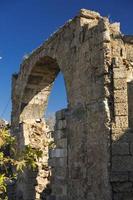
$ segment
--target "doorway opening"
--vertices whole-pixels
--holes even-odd
[[[46,120],[46,121],[50,127],[51,130],[53,130],[55,123],[55,115],[56,111],[60,110],[64,108],[67,108],[67,97],[65,84],[64,77],[62,73],[63,72],[59,72],[59,73],[56,78],[53,85],[51,92],[49,96],[48,103],[46,111],[44,115],[44,117]]]

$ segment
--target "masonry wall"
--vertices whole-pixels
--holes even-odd
[[[133,93],[132,92],[132,81],[133,77],[132,70],[132,55],[131,44],[127,44],[124,36],[123,39],[119,31],[115,29],[113,31],[111,28],[112,38],[111,44],[112,48],[112,66],[113,70],[112,77],[112,84],[113,88],[112,92],[113,100],[111,108],[112,110],[112,126],[111,130],[112,134],[111,162],[111,168],[112,170],[111,175],[111,179],[113,194],[113,199],[118,200],[124,200],[133,198],[133,186],[132,175],[133,165],[132,142],[132,137],[133,133],[132,128],[132,101],[131,101]]]
[[[108,106],[107,93],[108,89],[104,82],[106,70],[106,65],[105,60],[107,52],[107,45],[110,40],[110,36],[108,33],[108,26],[109,22],[106,18],[102,18],[99,14],[91,11],[82,10],[73,20],[69,22],[62,28],[48,41],[44,44],[27,59],[24,62],[21,66],[21,71],[15,83],[13,98],[16,103],[13,107],[13,114],[12,123],[15,128],[21,122],[26,122],[27,118],[31,121],[37,118],[41,120],[47,105],[47,101],[52,84],[60,68],[64,76],[66,86],[68,101],[68,114],[66,119],[67,123],[68,147],[68,174],[67,191],[69,200],[93,199],[94,198],[99,200],[104,198],[109,200],[111,197],[111,192],[109,180],[109,171],[110,149],[109,145],[110,141],[110,116]],[[24,137],[30,135],[24,129],[21,133]]]
[[[78,76],[76,76],[75,84],[73,88],[73,96],[75,91],[78,86],[82,96],[74,96],[76,102],[69,112],[68,123],[68,162],[69,170],[68,193],[68,199],[72,200],[83,199],[111,199],[111,192],[109,182],[109,172],[110,148],[109,144],[110,132],[110,115],[108,107],[108,101],[107,97],[108,93],[108,88],[106,84],[104,84],[106,71],[108,67],[104,61],[105,54],[108,54],[107,50],[108,44],[110,37],[108,33],[108,20],[102,19],[97,22],[93,20],[86,25],[86,29],[84,31],[84,41],[82,42],[82,46],[79,52],[79,58],[81,58],[77,64],[77,72]],[[80,85],[76,85],[76,80],[79,80],[79,84]],[[84,19],[81,18],[81,22],[83,23]]]
[[[50,180],[51,184],[51,194],[49,198],[58,200],[62,199],[63,200],[67,200],[67,193],[68,175],[68,170],[67,143],[67,133],[66,129],[67,125],[66,122],[66,118],[67,110],[63,109],[63,110],[57,112],[56,115],[56,120],[55,129],[53,134],[55,146],[53,149],[49,149],[49,164],[51,167],[51,176]]]
[[[17,181],[16,198],[18,200],[22,199],[23,200],[37,200],[41,199],[43,192],[43,196],[47,196],[49,193],[49,188],[48,188],[50,176],[50,169],[48,163],[48,148],[49,144],[51,141],[51,133],[44,120],[40,121],[28,120],[21,124],[19,139],[18,137],[19,145],[19,150],[23,149],[25,145],[29,145],[29,143],[32,148],[39,148],[43,153],[42,158],[39,159],[36,170],[26,169],[25,170],[24,174],[19,176]],[[23,130],[24,131],[24,135],[20,135]]]
[[[14,77],[13,92],[13,101],[12,124],[15,131],[20,123],[26,123],[28,127],[29,124],[37,119],[42,120],[47,106],[48,100],[52,85],[59,71],[63,72],[66,86],[68,105],[67,110],[57,111],[56,118],[56,124],[54,134],[55,144],[55,148],[49,151],[49,165],[51,168],[51,177],[50,182],[51,192],[47,197],[48,199],[65,200],[128,200],[133,198],[133,190],[132,171],[133,167],[132,140],[133,136],[132,125],[132,101],[132,88],[131,83],[133,79],[133,50],[132,37],[127,37],[122,35],[118,23],[111,24],[107,18],[101,17],[98,13],[82,9],[74,19],[66,24],[45,43],[31,54],[29,58],[25,60],[21,66],[20,75]],[[24,129],[20,131],[19,146],[30,136],[30,132],[27,128],[23,126]],[[47,182],[43,187],[47,189]],[[28,196],[28,190],[23,189],[23,192],[27,191]],[[28,200],[26,196],[23,200]]]

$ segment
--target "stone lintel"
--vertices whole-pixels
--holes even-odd
[[[87,18],[90,19],[97,19],[102,18],[98,12],[97,14],[97,12],[84,9],[81,9],[79,12],[78,16],[81,17]]]

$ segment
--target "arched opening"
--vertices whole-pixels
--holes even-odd
[[[25,88],[21,102],[20,109],[21,114],[20,116],[20,120],[34,119],[42,119],[44,116],[44,112],[46,111],[48,100],[48,98],[50,94],[52,86],[56,77],[60,70],[56,61],[56,60],[51,58],[47,56],[47,57],[44,58],[38,61],[34,67],[32,69],[29,76],[28,77],[27,83]]]
[[[20,121],[22,124],[21,135],[19,139],[19,147],[29,144],[34,148],[40,148],[43,152],[43,157],[39,161],[38,170],[35,177],[29,178],[29,173],[31,177],[32,172],[26,171],[23,180],[22,184],[20,184],[18,189],[19,193],[23,194],[24,199],[32,199],[36,197],[36,196],[40,198],[43,194],[45,196],[50,195],[51,186],[50,185],[50,178],[51,174],[49,170],[49,155],[48,150],[49,152],[49,146],[53,140],[50,133],[50,127],[47,125],[45,117],[50,113],[54,113],[58,110],[67,105],[66,97],[65,82],[63,76],[60,71],[59,67],[56,60],[51,58],[47,56],[42,59],[41,58],[32,69],[28,77],[25,87],[23,95],[21,99],[20,112],[21,112],[20,117]],[[28,182],[30,178],[31,185],[30,183],[30,190],[33,192],[28,192],[27,182]],[[61,147],[61,152],[65,152],[67,147],[65,145],[65,150]],[[56,152],[60,153],[58,148],[55,152],[56,157]],[[37,187],[34,185],[35,179]],[[60,117],[59,122],[60,120],[60,124],[62,120]],[[52,157],[53,160],[58,158]],[[50,102],[48,106],[48,98]],[[51,90],[53,86],[53,91]],[[62,100],[62,95],[64,97]],[[41,189],[39,188],[41,184]],[[44,178],[42,175],[43,172]],[[64,124],[64,118],[63,121]]]
[[[55,113],[60,110],[66,108],[67,108],[67,97],[65,84],[64,77],[61,71],[60,71],[55,80],[48,99],[48,103],[46,111],[44,114],[44,118],[45,118],[47,122],[50,127],[50,128],[52,131],[55,124]]]

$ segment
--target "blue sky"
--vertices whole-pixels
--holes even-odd
[[[11,105],[10,95],[11,89],[11,75],[19,70],[19,66],[21,62],[24,55],[31,52],[35,48],[37,47],[48,38],[51,33],[58,29],[58,27],[62,25],[69,19],[76,15],[77,12],[82,8],[84,8],[98,11],[104,16],[109,16],[111,21],[114,22],[116,21],[121,22],[121,29],[123,33],[128,34],[133,34],[133,0],[0,0],[0,96],[1,94],[0,103],[0,115],[4,114],[2,117],[9,120],[10,119]],[[65,89],[62,76],[59,76],[56,81],[50,97],[48,112],[53,112],[66,106],[66,100]]]

